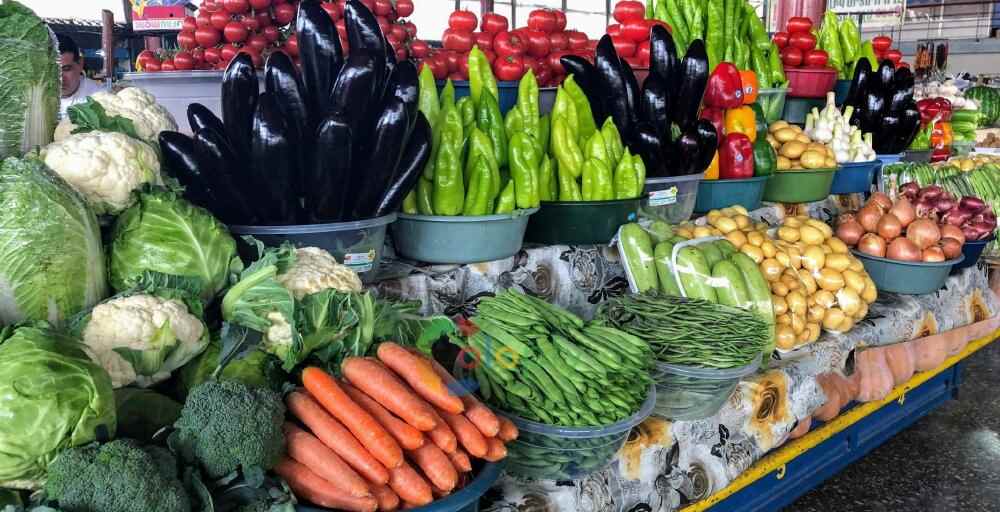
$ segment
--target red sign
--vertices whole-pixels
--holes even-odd
[[[132,8],[132,22],[133,30],[138,32],[145,31],[160,31],[173,30],[178,31],[182,28],[183,20],[187,13],[188,0],[130,0]]]

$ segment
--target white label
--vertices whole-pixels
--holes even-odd
[[[139,19],[133,20],[133,30],[137,32],[144,31],[182,30],[183,26],[183,19],[179,18],[171,18],[167,19]]]
[[[650,206],[662,206],[674,204],[677,202],[677,195],[678,191],[676,186],[666,189],[649,192],[649,200],[648,202]]]
[[[356,272],[366,272],[372,270],[376,255],[376,251],[372,249],[365,253],[349,253],[344,255],[344,264]]]

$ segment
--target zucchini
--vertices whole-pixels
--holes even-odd
[[[714,289],[720,304],[746,309],[751,308],[751,303],[745,280],[742,274],[735,264],[728,260],[721,260],[713,266],[712,273]]]
[[[639,293],[652,289],[656,289],[658,285],[657,272],[654,261],[652,241],[649,235],[642,227],[635,223],[630,223],[623,226],[620,231],[619,239],[625,258],[625,263],[630,272]]]
[[[654,252],[655,265],[659,280],[659,291],[668,295],[681,296],[681,294],[677,284],[672,261],[672,255],[675,244],[669,241],[665,241],[656,245]]]
[[[742,253],[737,253],[728,258],[742,273],[753,311],[767,324],[773,325],[775,321],[774,316],[770,289],[768,284],[761,273],[756,263],[748,256]]]
[[[694,246],[688,246],[681,249],[678,254],[675,270],[680,279],[680,283],[687,297],[703,299],[712,302],[718,302],[715,290],[708,284],[708,280],[711,276],[711,268],[704,253]]]
[[[672,228],[668,223],[660,220],[655,220],[648,226],[647,230],[654,244],[668,240],[674,236]]]
[[[702,253],[709,268],[713,268],[715,264],[723,259],[723,255],[719,248],[714,243],[710,242],[711,243],[703,243],[698,245],[698,248]]]
[[[722,240],[717,240],[711,244],[718,248],[723,258],[728,258],[729,256],[738,252],[734,245],[729,241],[724,239]]]

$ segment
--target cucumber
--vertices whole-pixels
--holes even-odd
[[[735,264],[728,260],[722,260],[714,265],[712,272],[714,288],[716,292],[719,303],[725,305],[736,307],[743,309],[750,309],[751,303],[745,280],[742,274]]]
[[[709,268],[712,268],[717,263],[723,259],[723,255],[719,248],[713,243],[702,243],[697,246],[702,253]]]
[[[770,289],[768,284],[761,273],[756,263],[748,256],[742,253],[737,253],[728,258],[740,271],[745,281],[749,299],[752,305],[752,310],[764,321],[772,326],[775,321]]]
[[[671,242],[676,245],[676,244],[688,241],[688,239],[678,235],[673,235],[675,236],[671,237],[670,242]]]
[[[655,220],[648,226],[647,230],[654,244],[668,240],[674,236],[672,228],[669,224],[661,220]]]
[[[714,245],[718,248],[723,258],[728,258],[729,256],[738,252],[733,244],[727,240],[718,240],[712,243]]]
[[[703,299],[712,302],[717,302],[717,296],[715,290],[708,284],[708,280],[711,276],[711,268],[704,253],[694,246],[688,246],[681,249],[678,254],[675,271],[680,278],[681,284],[687,297]]]
[[[656,245],[654,252],[654,258],[659,281],[659,291],[666,294],[676,296],[680,296],[681,294],[676,281],[672,260],[672,254],[675,244],[667,240]]]
[[[635,223],[630,223],[623,226],[620,231],[619,240],[625,256],[625,262],[632,276],[639,293],[658,287],[658,281],[656,267],[654,261],[652,241],[648,233],[642,227]]]

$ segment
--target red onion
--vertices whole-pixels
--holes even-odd
[[[997,217],[992,211],[987,209],[973,216],[970,220],[970,222],[975,223],[984,223],[992,225],[995,229],[997,222]]]
[[[977,241],[985,239],[989,237],[995,229],[995,226],[984,222],[970,222],[962,227],[963,234],[965,234],[967,240],[973,241]]]
[[[987,208],[987,204],[980,198],[972,196],[963,196],[960,200],[958,205],[959,209],[975,214]]]
[[[915,182],[909,182],[900,186],[899,189],[900,195],[901,195],[911,201],[915,200],[920,190],[919,185]]]
[[[935,209],[937,214],[944,214],[950,211],[955,208],[956,204],[953,198],[949,198],[943,196],[938,198],[936,202]]]
[[[933,199],[940,197],[944,193],[944,189],[938,185],[930,185],[925,187],[918,192],[918,199],[928,198]]]
[[[933,198],[919,197],[914,205],[917,218],[926,219],[937,219],[936,202]]]
[[[967,211],[963,211],[961,207],[948,212],[940,219],[942,223],[958,227],[960,227],[972,218],[973,214]]]

